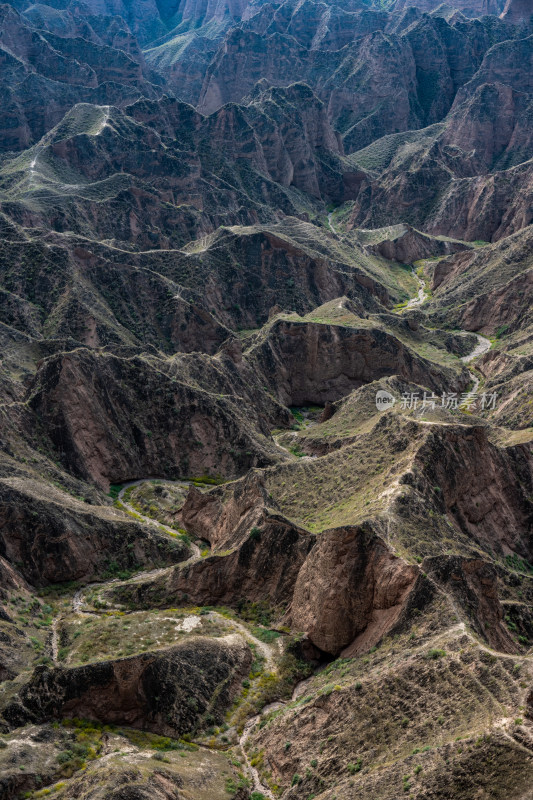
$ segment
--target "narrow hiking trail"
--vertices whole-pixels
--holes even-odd
[[[280,652],[276,641],[272,644],[267,644],[254,635],[244,624],[233,618],[227,617],[213,610],[208,613],[208,617],[219,622],[227,630],[228,634],[235,633],[243,638],[248,644],[252,644],[264,659],[264,668],[261,674],[267,672],[274,673],[278,671],[276,663],[276,654]],[[270,789],[262,783],[257,770],[251,763],[245,748],[246,742],[252,731],[263,715],[285,704],[285,702],[271,704],[263,709],[262,712],[248,719],[239,740],[239,746],[244,762],[244,767],[252,785],[253,790],[260,793],[270,800],[276,800]],[[103,582],[90,584],[77,591],[73,597],[72,604],[72,610],[74,614],[106,615],[111,610],[108,606],[101,611],[84,609],[84,592],[92,588],[98,587],[102,589],[117,583],[117,578]],[[59,635],[58,628],[61,621],[61,617],[57,617],[53,622],[52,651],[54,663],[58,663]],[[138,574],[128,582],[144,578],[156,577],[168,568]],[[296,693],[299,683],[293,691]]]
[[[277,800],[271,790],[262,783],[257,770],[251,763],[246,752],[245,745],[253,729],[260,720],[262,715],[258,714],[248,720],[244,727],[243,732],[239,740],[239,746],[243,757],[245,761],[245,768],[248,775],[252,782],[252,787],[254,792],[258,792],[271,800]]]
[[[165,532],[174,537],[181,535],[181,532],[140,513],[124,500],[124,493],[128,488],[156,480],[152,478],[145,478],[125,483],[117,498],[125,511],[133,515],[142,522]],[[72,597],[71,610],[73,614],[97,615],[96,609],[85,609],[85,595],[90,589],[98,587],[102,588],[118,582],[117,577],[106,581],[89,583],[77,590]],[[59,642],[59,628],[64,616],[61,614],[54,618],[52,625],[52,633],[50,642],[51,656],[53,662],[58,664]],[[157,568],[140,572],[128,579],[130,583],[155,578],[173,568],[172,564],[166,567]],[[189,546],[191,553],[190,558],[175,565],[182,567],[194,563],[202,558],[200,547],[195,542],[190,542]],[[165,481],[175,485],[190,486],[191,482],[179,481]]]
[[[478,341],[472,352],[466,356],[462,357],[461,360],[464,364],[468,364],[479,356],[480,356],[487,352],[491,347],[491,341],[485,337],[477,333],[475,333]],[[473,333],[468,331],[463,331],[463,333]]]
[[[227,617],[212,609],[206,616],[222,624],[229,634],[236,633],[255,648],[264,660],[263,672],[277,673],[278,669],[275,658],[280,652],[277,641],[270,645],[262,641],[249,630],[246,625],[233,618]],[[265,712],[273,709],[273,703],[259,714],[247,720],[242,734],[239,739],[239,748],[243,757],[245,770],[255,791],[260,793],[270,800],[276,800],[268,787],[262,784],[257,770],[251,763],[245,749],[246,742],[252,730]],[[112,610],[109,606],[101,610],[85,608],[85,592],[97,587],[101,590],[118,583],[118,579],[114,579],[89,584],[77,590],[72,599],[72,614],[87,614],[95,616],[108,613]],[[124,500],[124,493],[130,486],[142,484],[152,479],[141,479],[124,485],[118,495],[118,499],[124,508],[131,511],[147,523],[162,528],[168,532],[176,532],[172,528],[163,525],[139,513]],[[58,664],[59,640],[59,627],[62,618],[58,616],[53,622],[52,635],[52,660]],[[124,583],[130,583],[157,577],[175,567],[166,567],[139,573]],[[194,552],[190,559],[175,565],[181,567],[201,558],[200,548],[196,545],[192,545]]]
[[[125,492],[132,487],[137,486],[160,479],[147,478],[128,482],[123,485],[118,495],[117,500],[127,512],[143,522],[164,531],[173,537],[181,535],[180,531],[158,521],[141,513],[124,499]],[[191,541],[189,546],[192,552],[191,556],[188,560],[179,563],[182,566],[189,564],[201,558],[201,551],[199,546],[195,543]],[[190,487],[193,484],[189,481],[162,481],[162,483],[167,483],[176,486]]]
[[[275,657],[278,647],[276,643],[270,645],[257,638],[244,624],[233,618],[227,617],[213,610],[208,613],[207,617],[213,620],[217,620],[227,630],[228,634],[235,633],[240,636],[249,644],[253,644],[264,659],[264,669],[261,674],[268,672],[273,673],[278,672]],[[286,703],[271,704],[263,709],[260,713],[247,720],[239,740],[239,746],[244,762],[244,769],[250,780],[253,790],[260,793],[270,800],[276,800],[270,789],[262,783],[257,770],[252,764],[246,752],[245,746],[248,738],[255,726],[264,714]],[[100,611],[95,610],[89,611],[84,608],[84,592],[92,588],[98,587],[102,589],[117,583],[117,578],[103,582],[90,584],[77,591],[73,597],[72,604],[72,614],[88,614],[94,616],[107,615],[112,609],[108,606]],[[52,659],[54,664],[58,664],[59,638],[58,627],[61,621],[61,617],[57,617],[53,622],[52,637]],[[166,568],[161,570],[157,570],[141,573],[133,579],[156,577],[160,573],[164,572]],[[186,616],[184,622],[190,618]]]
[[[262,709],[259,713],[248,719],[239,740],[239,746],[245,761],[245,765],[246,771],[252,782],[253,791],[259,792],[270,800],[276,800],[271,790],[262,783],[257,769],[252,765],[246,751],[246,744],[252,732],[257,724],[268,714],[285,706],[290,702],[294,701],[304,693],[306,688],[314,676],[312,676],[298,682],[294,687],[290,701],[281,700],[270,703]]]
[[[180,531],[157,521],[139,512],[124,499],[124,493],[131,487],[158,480],[153,478],[144,478],[125,483],[118,494],[117,499],[123,511],[132,515],[140,521],[167,533],[173,537],[182,535]],[[74,594],[72,601],[72,609],[74,613],[85,613],[92,614],[96,612],[84,609],[84,595],[91,588],[107,586],[119,580],[115,578],[104,582],[96,582],[85,585]],[[168,566],[140,572],[130,578],[127,582],[136,582],[156,577],[173,568],[172,564]],[[181,567],[192,564],[202,558],[200,547],[195,542],[190,542],[191,557],[175,565]],[[181,481],[164,481],[170,484],[184,486],[190,486],[191,482]]]
[[[61,621],[61,617],[57,617],[53,620],[52,627],[51,649],[52,653],[52,660],[54,664],[58,663],[59,659],[59,625]]]
[[[417,293],[414,297],[410,299],[404,309],[407,310],[421,306],[424,303],[428,296],[425,280],[418,275],[414,267],[413,266],[412,271],[413,276],[417,279],[419,287]]]
[[[479,334],[472,331],[461,330],[461,335],[469,335],[473,333],[477,338],[477,343],[472,351],[468,355],[464,356],[460,359],[465,365],[470,363],[491,349],[491,341],[487,338]],[[416,295],[409,300],[404,310],[408,310],[419,307],[426,301],[429,296],[426,284],[426,280],[417,273],[413,267],[412,272],[418,282],[418,291]],[[477,393],[480,383],[480,378],[474,372],[469,372],[473,385],[472,389],[468,393],[467,400]]]

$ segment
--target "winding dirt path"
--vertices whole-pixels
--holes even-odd
[[[157,479],[149,478],[145,478],[125,483],[119,493],[117,499],[124,509],[139,518],[145,523],[164,531],[172,536],[180,535],[180,531],[157,521],[150,517],[144,515],[124,500],[124,494],[129,488],[151,482]],[[201,551],[199,546],[191,541],[190,546],[192,553],[190,558],[184,562],[180,562],[180,566],[185,566],[201,558]],[[189,481],[162,481],[172,485],[187,487],[193,484]],[[155,574],[152,572],[144,575]]]
[[[226,628],[242,636],[249,644],[253,644],[265,660],[264,671],[274,673],[278,671],[275,656],[279,651],[277,641],[273,644],[267,644],[255,636],[244,624],[233,618],[226,617],[216,611],[210,611],[208,616],[218,621]],[[257,769],[250,763],[245,747],[247,741],[252,731],[263,715],[286,704],[283,700],[265,707],[260,714],[255,715],[247,721],[238,743],[244,760],[244,768],[250,779],[254,790],[270,800],[276,800],[271,790],[262,783]],[[76,591],[72,599],[72,613],[95,615],[109,611],[109,606],[102,612],[85,609],[85,593],[96,586],[102,589],[117,583],[119,579],[115,578],[110,580],[88,584]],[[129,510],[145,522],[172,533],[178,532],[141,514],[124,500],[124,492],[133,485],[139,485],[154,479],[141,479],[129,482],[123,486],[118,495],[118,499],[124,508]],[[59,625],[62,617],[56,617],[52,627],[52,660],[58,664],[59,640]],[[129,583],[157,577],[174,567],[166,567],[139,573],[128,580]],[[193,554],[189,560],[179,563],[180,567],[193,562],[201,558],[200,548],[196,544],[192,544]],[[295,688],[293,697],[297,694],[299,683]]]
[[[145,478],[125,483],[119,493],[117,499],[124,510],[134,515],[144,523],[163,531],[172,536],[181,535],[179,531],[142,514],[124,500],[124,492],[131,487],[153,482],[154,478]],[[129,578],[127,582],[136,582],[157,577],[175,566],[187,566],[201,559],[201,548],[192,541],[189,546],[191,551],[191,556],[178,564],[141,572]],[[119,580],[115,578],[108,581],[90,583],[81,588],[74,594],[72,602],[72,609],[74,613],[94,614],[95,612],[84,609],[84,594],[93,587],[105,587]],[[183,481],[164,481],[172,485],[190,486],[191,482]]]
[[[465,365],[470,363],[480,356],[487,352],[491,347],[491,341],[487,338],[477,333],[474,333],[477,338],[477,343],[472,351],[467,355],[460,358]],[[418,282],[419,288],[416,296],[410,299],[404,310],[408,310],[421,306],[429,296],[427,291],[425,278],[419,276],[413,267],[412,271]],[[468,397],[475,394],[479,388],[480,380],[478,376],[470,371],[470,376],[474,384],[472,390],[468,393]],[[468,335],[474,332],[463,330],[461,335]]]
[[[276,800],[270,789],[262,784],[257,769],[252,766],[246,752],[245,745],[255,725],[260,721],[261,713],[249,719],[245,725],[243,732],[239,740],[239,745],[245,761],[245,768],[253,784],[253,790],[262,794],[270,800]]]
[[[467,355],[462,357],[461,360],[464,364],[467,364],[488,351],[491,347],[491,341],[485,337],[479,334],[475,333],[475,335],[477,338],[477,343],[471,353]],[[472,332],[466,331],[462,331],[463,334],[468,334]]]
[[[409,310],[420,306],[424,303],[428,296],[426,288],[426,284],[425,280],[418,275],[414,267],[413,266],[412,273],[417,280],[419,285],[418,294],[413,298],[411,298],[405,307],[405,310]]]
[[[249,643],[253,643],[265,660],[264,670],[270,672],[277,672],[277,667],[275,659],[276,644],[270,645],[262,641],[251,633],[245,625],[232,618],[228,618],[216,611],[210,611],[208,616],[218,621],[226,628],[234,631]],[[253,790],[259,792],[270,800],[276,800],[270,789],[261,782],[257,769],[252,766],[245,749],[246,742],[250,734],[262,715],[273,708],[274,703],[260,713],[249,719],[246,723],[242,734],[239,740],[239,746],[245,762],[245,769],[253,785]],[[72,611],[76,614],[98,614],[99,612],[89,611],[84,608],[84,593],[94,587],[104,588],[117,582],[117,578],[112,580],[89,584],[76,592],[72,601]],[[52,632],[52,654],[54,663],[58,662],[58,647],[59,643],[58,628],[60,617],[54,620]],[[140,573],[131,580],[140,580],[157,576],[170,568],[164,568]],[[109,612],[109,607],[104,610]]]
[[[248,643],[253,644],[265,660],[264,671],[277,673],[277,666],[275,656],[278,651],[277,643],[270,645],[260,640],[242,623],[235,619],[226,617],[216,611],[210,611],[208,616],[220,622],[224,627],[241,635]],[[276,800],[270,789],[262,783],[257,769],[251,764],[245,749],[246,742],[255,726],[264,714],[285,704],[281,700],[279,704],[270,704],[259,714],[255,715],[247,721],[239,741],[239,745],[245,764],[245,769],[253,785],[253,790],[260,793],[270,800]],[[174,529],[140,513],[124,499],[125,491],[132,486],[142,485],[155,479],[146,478],[127,482],[121,489],[117,498],[123,509],[130,512],[145,523],[171,534],[180,533]],[[94,614],[98,615],[98,611],[85,609],[85,592],[95,587],[104,588],[118,582],[117,578],[106,581],[91,583],[79,589],[72,598],[72,613],[77,614]],[[52,657],[55,664],[58,660],[59,638],[58,630],[61,618],[59,617],[54,620],[52,631]],[[127,581],[132,582],[155,578],[173,567],[166,567],[139,573]],[[201,551],[197,544],[191,543],[193,553],[189,559],[179,564],[180,568],[201,558]],[[188,487],[189,482],[169,482]],[[297,693],[298,686],[294,689]]]
[[[491,344],[490,340],[476,333],[477,343],[471,353],[461,358],[461,360],[465,365],[470,363],[475,359],[482,355],[491,348]],[[464,401],[465,405],[470,400],[474,398],[478,391],[481,379],[476,373],[469,371],[469,375],[473,383],[472,389],[468,392]],[[463,334],[468,334],[468,331],[462,331]]]
[[[59,643],[59,633],[58,629],[61,621],[61,617],[57,617],[53,619],[52,628],[51,648],[52,654],[52,660],[54,664],[58,663]]]

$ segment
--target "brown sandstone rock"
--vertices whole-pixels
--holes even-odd
[[[201,492],[192,485],[181,512],[181,517],[184,527],[196,537],[208,541],[213,549],[222,550],[229,546],[240,545],[248,536],[252,528],[263,521],[265,507],[268,503],[268,498],[264,483],[264,477],[258,472],[251,472],[241,480],[234,482],[227,487],[222,487],[205,492]]]
[[[437,389],[446,385],[454,385],[462,379],[431,366],[392,335],[375,328],[335,325],[279,319],[273,323],[261,343],[251,348],[246,357],[250,363],[255,363],[275,391],[280,401],[287,406],[319,405],[338,400],[363,384],[391,375],[397,375],[405,380]]]
[[[366,249],[384,257],[388,260],[411,264],[418,260],[440,255],[445,255],[466,250],[468,246],[461,242],[431,237],[413,228],[409,225],[398,225],[383,231],[383,238],[374,244],[367,244]],[[377,236],[377,232],[372,232],[373,236]]]
[[[528,444],[520,444],[513,447],[500,448],[490,442],[486,427],[476,426],[470,428],[447,426],[434,429],[417,455],[415,462],[423,474],[425,488],[421,490],[429,495],[433,489],[441,500],[448,517],[459,529],[489,552],[505,555],[514,553],[528,560],[532,558],[530,534],[533,516],[531,500],[533,493],[533,461]]]
[[[513,653],[517,651],[517,647],[503,621],[504,613],[498,597],[498,582],[496,569],[490,564],[480,559],[468,559],[457,556],[442,556],[425,559],[421,568],[427,572],[428,576],[449,591],[476,631],[496,650]]]
[[[93,579],[110,570],[114,564],[115,570],[134,569],[140,565],[171,564],[188,557],[188,548],[181,542],[128,518],[111,507],[89,505],[43,482],[13,478],[0,479],[0,552],[8,563],[0,572],[5,588],[19,590],[25,586],[18,573],[34,585]]]
[[[517,23],[526,22],[530,20],[533,13],[530,3],[526,0],[507,0],[504,10],[502,14],[502,19],[508,22],[516,24]]]
[[[252,465],[271,463],[276,459],[276,447],[264,438],[269,426],[262,415],[255,417],[263,433],[250,431],[243,404],[211,394],[217,380],[217,372],[224,374],[219,363],[191,362],[183,368],[196,374],[189,384],[173,374],[176,365],[140,357],[123,357],[80,349],[45,360],[38,373],[30,405],[49,426],[51,438],[61,455],[61,460],[76,473],[106,489],[109,484],[151,475],[181,476],[210,474],[233,476]],[[227,375],[227,386],[235,386],[243,380],[237,374],[232,382]],[[199,387],[213,373],[209,391]]]
[[[128,586],[111,593],[121,602],[125,600],[141,605],[152,602],[158,605],[175,604],[176,599],[201,605],[226,605],[238,608],[243,602],[262,603],[281,612],[290,601],[298,573],[308,554],[315,543],[315,537],[280,515],[265,512],[243,542],[229,553],[223,551],[171,572],[166,578]]]
[[[15,726],[29,720],[38,721],[68,717],[81,717],[109,724],[122,724],[167,735],[177,736],[194,731],[207,711],[220,721],[251,665],[252,658],[249,648],[240,636],[233,635],[218,640],[194,638],[172,648],[113,661],[105,661],[74,668],[37,667],[30,681],[19,691],[19,696],[4,709],[4,717]]]
[[[393,555],[379,537],[361,527],[345,527],[322,532],[299,574],[296,583],[289,613],[292,625],[297,629],[305,630],[310,640],[323,651],[335,656],[342,652],[349,657],[368,650],[394,629],[409,607],[414,607],[422,595],[424,582],[417,567],[409,565]]]

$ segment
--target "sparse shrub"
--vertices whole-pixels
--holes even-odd
[[[433,648],[428,651],[427,656],[428,660],[437,660],[441,658],[446,656],[446,652],[444,650],[436,648]]]
[[[347,769],[349,773],[353,775],[354,774],[360,771],[362,767],[362,759],[358,759],[356,763],[350,763],[347,765]]]

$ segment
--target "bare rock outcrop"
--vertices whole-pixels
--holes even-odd
[[[398,225],[378,231],[367,232],[371,235],[371,243],[365,244],[365,249],[389,260],[410,264],[421,259],[450,254],[468,249],[466,244],[449,239],[432,237],[408,225]],[[364,244],[366,232],[358,231],[357,234]]]
[[[502,14],[502,18],[504,21],[516,24],[530,21],[533,14],[533,11],[528,0],[507,0]]]
[[[124,106],[142,95],[156,97],[157,91],[149,78],[155,78],[156,83],[164,83],[164,79],[150,75],[141,51],[133,36],[115,20],[108,19],[108,28],[100,37],[88,23],[84,25],[80,18],[88,9],[78,7],[78,14],[71,16],[73,26],[68,30],[53,30],[53,23],[47,28],[45,18],[50,19],[46,5],[34,6],[30,14],[20,13],[12,5],[4,4],[0,12],[0,62],[3,66],[2,95],[4,112],[0,127],[1,133],[0,150],[19,150],[32,145],[61,120],[73,105],[80,102],[90,102]],[[67,12],[63,19],[68,29]]]
[[[434,295],[432,316],[437,319],[452,321],[460,328],[495,333],[504,326],[504,330],[511,332],[527,328],[533,321],[531,310],[533,294],[533,275],[526,255],[530,250],[533,233],[532,225],[517,233],[493,245],[462,253],[439,261],[434,270],[432,288]],[[436,309],[437,305],[446,307],[446,312]]]
[[[397,375],[405,380],[437,390],[460,384],[464,378],[444,368],[440,370],[414,353],[402,341],[382,330],[375,328],[327,324],[279,319],[274,322],[266,333],[262,342],[252,347],[246,355],[248,362],[254,363],[274,389],[280,401],[289,406],[312,404],[322,405],[339,399],[364,384],[391,375]]]
[[[323,532],[299,573],[295,586],[289,614],[295,628],[305,630],[312,643],[323,651],[335,656],[342,652],[350,657],[370,649],[395,628],[410,608],[419,607],[432,595],[416,566],[409,565],[391,553],[384,541],[372,532],[361,527],[344,527]]]
[[[503,622],[504,613],[498,597],[498,576],[495,567],[482,559],[470,559],[457,556],[441,556],[425,559],[421,568],[435,581],[451,594],[454,600],[458,604],[475,631],[485,639],[493,649],[505,652],[516,652],[517,648]]]
[[[438,503],[458,528],[487,551],[505,555],[516,554],[528,560],[533,559],[533,543],[531,537],[533,526],[533,461],[529,446],[525,443],[502,449],[490,442],[486,427],[474,426],[468,429],[446,426],[433,431],[417,455],[416,463],[420,471],[419,489],[428,495],[438,496]]]
[[[185,528],[196,537],[208,541],[213,549],[220,550],[231,546],[240,545],[249,536],[251,529],[264,520],[264,510],[269,501],[263,478],[260,472],[250,472],[242,479],[231,484],[227,487],[220,487],[204,493],[191,486],[181,513],[181,519]]]
[[[280,515],[259,511],[260,517],[241,543],[229,552],[222,551],[173,571],[167,576],[143,583],[130,584],[111,591],[110,595],[122,602],[132,603],[141,607],[148,602],[163,606],[176,602],[176,598],[201,605],[222,604],[237,608],[242,602],[260,602],[281,612],[290,601],[299,571],[316,540],[314,536]],[[212,539],[217,540],[215,531]]]
[[[179,540],[172,539],[154,528],[142,525],[110,507],[89,505],[43,482],[11,478],[0,480],[0,554],[3,558],[0,564],[0,578],[7,589],[19,589],[25,585],[19,575],[32,584],[37,586],[68,581],[88,581],[109,572],[134,569],[142,565],[171,564],[188,558],[188,548]]]
[[[196,382],[187,383],[168,370],[170,365],[143,357],[122,357],[81,348],[46,359],[38,372],[30,406],[45,422],[63,463],[79,475],[107,489],[109,484],[149,475],[179,476],[213,474],[233,476],[251,466],[271,463],[276,459],[274,446],[267,442],[262,432],[251,430],[243,413],[243,407],[224,397],[219,398],[198,386]],[[257,420],[266,434],[266,421]]]
[[[393,554],[382,539],[371,529],[363,527],[332,528],[316,537],[280,516],[256,507],[254,517],[248,516],[253,504],[250,488],[241,480],[242,488],[227,500],[227,515],[218,497],[204,496],[203,513],[194,515],[200,530],[208,530],[208,519],[212,520],[211,539],[219,544],[240,539],[240,543],[231,553],[221,552],[181,568],[175,568],[169,576],[112,589],[108,594],[119,601],[141,606],[147,602],[165,605],[181,597],[184,602],[234,605],[244,602],[263,602],[280,612],[287,608],[286,620],[294,630],[304,632],[311,645],[319,651],[336,656],[342,652],[349,656],[369,650],[385,636],[405,623],[414,608],[421,608],[430,599],[432,592],[417,566],[410,565]],[[190,502],[190,512],[202,506],[202,502],[193,491]],[[245,535],[246,520],[256,519],[254,527]],[[242,514],[235,513],[240,504]],[[232,523],[235,527],[231,537]]]
[[[480,17],[486,15],[498,15],[501,11],[504,0],[455,0],[448,4],[444,4],[439,0],[396,0],[394,7],[394,11],[401,11],[407,8],[416,7],[421,11],[429,13],[439,8],[438,6],[447,5],[462,12],[462,14],[471,17]]]
[[[22,687],[17,697],[4,708],[4,717],[12,726],[33,722],[66,717],[80,717],[110,724],[122,724],[166,735],[177,736],[194,731],[201,723],[202,715],[208,712],[220,721],[249,670],[252,659],[250,649],[238,634],[216,640],[197,637],[172,648],[111,661],[105,661],[74,668],[38,666],[29,682]]]

